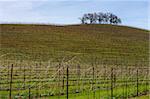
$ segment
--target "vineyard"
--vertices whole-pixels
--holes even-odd
[[[149,31],[145,30],[122,26],[108,25],[77,25],[63,26],[43,25],[5,24],[1,25],[0,48],[0,99],[68,99],[123,99],[136,97],[149,94],[150,89],[149,68]]]
[[[45,63],[39,62],[30,64],[26,64],[23,66],[19,65],[24,61],[13,64],[9,64],[12,62],[10,61],[9,61],[7,66],[1,66],[0,75],[0,98],[3,99],[7,99],[8,97],[12,97],[13,99],[17,99],[19,98],[24,99],[28,98],[31,99],[35,98],[62,99],[70,98],[68,99],[80,99],[84,98],[91,99],[106,99],[115,97],[116,98],[122,98],[133,97],[147,94],[149,91],[149,71],[148,67],[144,66],[135,66],[122,66],[125,64],[120,64],[109,66],[104,63],[99,63],[95,62],[90,65],[84,65],[76,64],[73,62],[66,63],[62,62],[55,64],[48,62],[50,63]]]

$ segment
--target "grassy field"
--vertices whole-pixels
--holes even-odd
[[[66,69],[69,68],[69,99],[108,99],[113,96],[115,99],[120,98],[124,98],[136,96],[136,95],[148,92],[150,88],[148,75],[149,72],[147,67],[149,66],[149,31],[141,29],[124,26],[101,24],[103,25],[70,25],[66,26],[44,25],[16,24],[1,24],[0,27],[0,98],[5,99],[9,98],[10,90],[10,84],[12,84],[12,96],[14,99],[19,97],[28,98],[31,94],[31,98],[52,99],[61,99],[66,98],[66,90],[67,76]],[[12,83],[11,80],[11,73],[12,75]]]
[[[150,99],[150,95],[142,95],[144,96],[140,96],[135,98],[130,98],[133,99]]]
[[[86,63],[91,62],[93,56],[98,58],[99,59],[105,59],[101,61],[103,61],[107,58],[107,64],[113,62],[114,58],[118,59],[117,64],[122,63],[123,60],[129,61],[134,64],[137,60],[146,61],[142,63],[147,63],[146,66],[148,63],[149,50],[148,52],[149,44],[149,31],[140,29],[123,26],[107,25],[76,25],[64,26],[42,25],[36,25],[14,24],[1,24],[0,27],[0,45],[1,43],[0,51],[1,59],[6,59],[19,60],[42,61],[49,61],[47,60],[59,61],[66,57],[66,58],[75,56],[77,60],[78,59],[82,62]]]

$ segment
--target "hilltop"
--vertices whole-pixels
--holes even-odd
[[[65,26],[45,25],[41,25],[21,24],[1,24],[0,27],[1,31],[0,42],[1,45],[0,50],[0,55],[5,55],[0,58],[5,60],[10,59],[16,60],[20,59],[25,60],[35,60],[46,61],[51,59],[56,60],[54,61],[60,60],[65,57],[71,57],[75,56],[78,59],[83,62],[89,62],[94,56],[102,62],[106,62],[107,64],[112,62],[115,63],[115,59],[119,60],[118,61],[117,63],[121,63],[126,62],[123,60],[129,61],[132,63],[137,63],[138,59],[139,61],[148,64],[149,52],[149,32],[150,31],[141,29],[124,26],[110,25],[103,24],[99,25],[71,25]],[[6,55],[3,54],[8,54]]]

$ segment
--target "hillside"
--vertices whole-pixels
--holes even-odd
[[[36,25],[14,24],[1,24],[0,27],[1,31],[0,42],[1,45],[0,50],[1,59],[2,60],[12,59],[15,60],[21,59],[26,60],[36,60],[47,61],[51,59],[55,61],[60,60],[64,57],[70,57],[74,56],[82,62],[88,62],[94,58],[92,57],[95,57],[102,62],[106,62],[106,64],[112,63],[122,63],[126,61],[130,61],[130,63],[142,64],[138,62],[144,62],[145,66],[146,65],[148,64],[149,52],[148,50],[149,46],[149,31],[140,29],[123,26],[107,25],[72,25],[64,26],[42,25]],[[118,62],[115,61],[117,60]]]

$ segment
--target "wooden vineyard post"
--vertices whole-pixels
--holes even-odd
[[[31,83],[31,64],[30,67],[30,76],[29,74],[30,78],[30,85]]]
[[[129,83],[131,81],[132,83],[132,72],[131,71],[132,69],[129,65],[128,70],[129,73],[128,74],[129,80],[128,78],[129,82],[128,80]],[[128,89],[128,93],[130,93],[130,85],[127,86],[129,86]],[[128,84],[128,83],[127,82],[127,84]]]
[[[113,99],[113,66],[111,69],[111,99]]]
[[[63,91],[64,89],[65,82],[64,77],[65,79],[64,74],[64,65],[63,68],[62,73],[63,71],[63,78],[62,76],[63,80],[62,79],[63,86],[62,84]]]
[[[24,67],[24,72],[23,70],[24,74],[24,90],[25,88],[25,78],[26,80],[25,75],[25,65]]]
[[[137,70],[137,82],[136,80],[137,84],[137,97],[138,95],[139,87],[138,89],[139,85],[138,87],[139,82],[138,73],[138,67]]]
[[[58,68],[58,89],[60,86],[60,80],[61,72],[60,71],[61,67],[61,63],[59,63]],[[59,99],[61,92],[59,89],[58,98]]]
[[[28,71],[29,69],[29,74],[30,72],[29,77],[30,81],[29,79],[29,84],[32,84],[31,83],[31,66],[30,64]],[[29,86],[29,99],[31,99],[31,92],[30,85]]]
[[[68,90],[69,92],[68,88],[69,89],[68,85],[69,73],[68,64],[67,66],[67,73],[66,71],[67,77],[66,88],[67,88],[66,92],[67,98],[68,99]]]
[[[92,88],[94,95],[93,93],[93,98],[95,99],[95,92],[94,85],[95,81],[94,78],[95,72],[94,74],[95,69],[94,71],[94,65],[93,67],[93,79]]]
[[[9,82],[9,74],[10,76],[9,71],[10,69],[8,64],[8,71],[7,82]]]
[[[29,99],[31,99],[31,94],[30,85],[29,88]]]
[[[38,98],[39,93],[38,92],[38,88],[37,83],[39,79],[38,78],[38,74],[37,76],[38,72],[38,64],[36,62],[36,70],[35,68],[36,76],[36,87],[35,85],[36,89],[36,98]]]
[[[11,97],[12,93],[11,95],[12,89],[12,85],[13,73],[13,65],[12,63],[11,69],[10,82],[10,90],[9,95],[9,99],[11,99]]]
[[[114,68],[113,77],[113,85],[114,89],[116,85],[116,81],[117,77],[116,79],[116,73]],[[117,67],[117,69],[118,69],[118,68]]]

